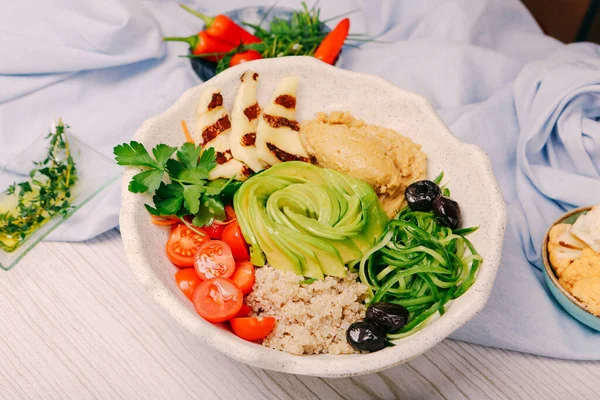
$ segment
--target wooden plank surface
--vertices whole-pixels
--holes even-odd
[[[538,357],[447,340],[411,362],[377,374],[341,379],[324,379],[265,371],[237,363],[201,345],[198,339],[179,326],[147,296],[135,280],[127,265],[121,240],[116,230],[86,243],[43,243],[12,271],[0,274],[0,399],[358,399],[485,399],[600,399],[600,363],[568,361]]]

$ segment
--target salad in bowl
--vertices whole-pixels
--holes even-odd
[[[159,304],[209,345],[234,358],[259,367],[317,376],[340,376],[371,372],[403,362],[425,351],[474,316],[485,304],[498,267],[506,216],[504,204],[485,154],[475,146],[463,144],[452,136],[425,100],[375,77],[338,70],[308,56],[257,61],[234,67],[188,92],[167,112],[144,123],[132,141],[115,147],[116,162],[125,166],[121,229],[129,260],[136,276]]]

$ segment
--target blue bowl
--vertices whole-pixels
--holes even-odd
[[[238,24],[242,26],[242,22],[244,22],[256,25],[261,24],[262,27],[268,27],[270,23],[273,19],[291,20],[294,9],[280,7],[260,6],[251,6],[237,9],[224,13],[228,17]],[[193,70],[202,81],[206,81],[216,75],[216,63],[200,58],[190,58],[190,60]],[[341,51],[335,63],[336,67],[340,63],[341,57]],[[327,26],[323,26],[323,32],[329,32],[330,30]]]
[[[545,269],[545,281],[551,292],[560,305],[574,318],[593,329],[600,331],[600,318],[587,311],[584,305],[565,289],[560,284],[549,262],[548,251],[547,247],[549,238],[549,229],[544,239],[542,246],[542,256]],[[565,214],[553,223],[550,228],[559,223],[573,223],[577,217],[590,210],[592,207],[582,207],[572,210]]]

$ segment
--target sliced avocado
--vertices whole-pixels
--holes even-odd
[[[260,231],[260,245],[266,255],[268,263],[273,267],[280,270],[291,271],[298,275],[302,275],[303,271],[303,259],[302,254],[293,251],[289,246],[284,235],[276,229],[267,227]]]
[[[346,273],[346,270],[340,254],[335,247],[331,245],[328,241],[323,241],[310,236],[304,236],[303,251],[314,254],[317,262],[314,266],[320,269],[324,275],[327,275],[339,277],[344,277]],[[309,266],[308,268],[312,268],[313,266]]]
[[[317,279],[323,279],[324,275],[343,277],[346,273],[345,263],[359,259],[382,235],[388,220],[373,189],[364,182],[335,171],[321,168],[304,162],[286,162],[274,166],[244,182],[234,197],[234,205],[242,231],[251,248],[251,261],[256,265],[264,265],[265,259],[272,267]]]
[[[343,263],[346,264],[357,259],[361,258],[363,252],[359,249],[357,245],[349,238],[341,241],[335,240],[328,241],[330,244],[336,248],[340,255]]]
[[[302,181],[309,182],[320,185],[327,185],[328,181],[326,176],[322,172],[322,168],[300,161],[291,161],[278,164],[261,173],[264,176],[284,176],[289,177],[298,181]]]
[[[304,257],[302,265],[302,271],[301,275],[311,278],[318,279],[320,280],[324,278],[324,274],[321,269],[319,261],[314,251],[308,246],[304,245],[299,241],[290,241],[289,245],[294,248],[297,252],[301,253]]]

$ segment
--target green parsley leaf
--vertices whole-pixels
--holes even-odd
[[[181,148],[177,153],[177,157],[183,164],[187,168],[195,168],[198,164],[201,151],[201,146],[195,146],[194,144],[187,142]]]
[[[178,148],[171,147],[164,144],[158,144],[152,151],[154,155],[160,166],[164,169],[167,161]]]
[[[150,156],[142,144],[132,140],[129,144],[124,144],[116,146],[113,150],[116,157],[117,164],[127,166],[144,166],[154,168],[160,168],[159,164]]]
[[[233,178],[228,180],[222,178],[218,178],[207,183],[205,193],[208,195],[216,195],[220,194],[227,198],[232,198],[235,193],[244,182],[236,181]]]
[[[201,205],[199,209],[198,213],[196,213],[192,221],[192,225],[196,226],[203,227],[201,226],[211,225],[214,220],[213,216],[208,209],[208,208]]]
[[[228,199],[232,199],[234,195],[244,182],[232,180],[234,181],[229,181],[226,186],[222,189],[221,193],[222,197]]]
[[[208,185],[209,184],[205,185],[205,194],[209,196],[216,196],[220,194],[222,189],[218,187],[214,187],[210,186]],[[207,182],[210,183],[212,182]]]
[[[147,210],[151,215],[160,216],[161,214],[159,213],[157,209],[152,207],[147,204],[144,204],[144,205]]]
[[[221,178],[220,178],[210,181],[205,185],[206,189],[205,193],[208,195],[217,195],[221,194],[222,191],[229,181],[225,179]]]
[[[161,183],[153,198],[154,203],[157,211],[160,215],[175,215],[180,209],[184,199],[183,196],[183,186],[173,183],[167,184]]]
[[[137,193],[143,193],[147,191],[151,193],[157,190],[161,183],[164,175],[162,171],[155,169],[144,171],[134,175],[128,187],[130,192]]]
[[[194,168],[188,169],[181,171],[177,178],[184,183],[193,184],[200,184],[204,185],[206,183],[206,179],[208,179],[209,171],[202,167],[203,166],[199,166]]]
[[[213,147],[209,147],[202,152],[198,165],[208,171],[209,171],[215,168],[217,164],[216,159],[216,155],[215,150]]]
[[[215,219],[223,221],[226,219],[226,213],[225,215],[224,205],[220,198],[216,196],[212,196],[202,195],[201,201],[203,207],[206,207],[211,214],[214,215]]]
[[[225,220],[224,206],[221,196],[224,190],[231,185],[231,181],[223,180],[213,183],[207,182],[210,171],[217,165],[214,147],[204,150],[190,143],[183,144],[179,150],[161,143],[152,149],[152,156],[140,143],[134,141],[115,147],[114,151],[117,162],[121,165],[144,167],[148,169],[135,175],[129,185],[129,191],[136,193],[148,192],[153,194],[154,205],[145,205],[150,214],[162,216],[169,215],[181,216],[194,215],[195,224],[199,226],[211,223],[214,218]],[[163,180],[165,171],[169,176],[171,183],[165,184]],[[175,152],[177,159],[171,158]]]
[[[189,185],[184,187],[183,191],[184,203],[187,209],[191,214],[195,214],[199,212],[200,204],[200,200],[201,196],[205,189],[205,187],[201,185]]]
[[[170,177],[179,178],[180,174],[186,169],[185,165],[181,162],[174,159],[169,159],[166,164],[166,169]]]

